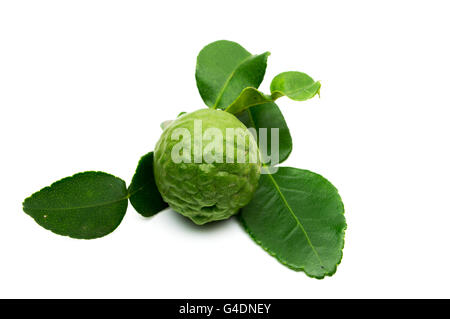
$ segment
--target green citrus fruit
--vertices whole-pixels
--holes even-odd
[[[258,183],[261,165],[256,142],[252,135],[242,123],[233,115],[224,111],[209,109],[201,109],[181,116],[167,126],[157,144],[154,153],[154,168],[156,184],[163,198],[174,210],[191,219],[197,224],[202,224],[213,221],[225,219],[235,214],[251,200]]]

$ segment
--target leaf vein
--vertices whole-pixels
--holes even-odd
[[[310,238],[302,224],[298,218],[293,211],[282,192],[279,186],[271,174],[268,174],[268,175],[275,187],[285,205],[292,216],[296,222],[298,227],[301,229],[306,239],[314,254],[317,258],[322,266],[325,267],[325,266],[320,257],[317,251],[313,245]],[[263,166],[267,166],[265,165],[263,164]]]
[[[218,95],[216,100],[213,106],[213,109],[216,109],[218,105],[222,98],[226,88],[231,80],[234,76],[236,72],[243,63],[250,59],[254,55],[249,55],[248,57],[242,60],[230,74],[226,80]]]
[[[23,206],[23,209],[30,210],[52,211],[74,210],[79,209],[85,209],[98,207],[102,206],[106,206],[120,202],[128,199],[130,195],[128,193],[128,195],[120,199],[108,202],[90,205],[81,206],[75,207],[71,207],[51,208],[36,208]]]

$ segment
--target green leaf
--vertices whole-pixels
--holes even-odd
[[[139,162],[128,191],[130,195],[130,201],[135,210],[143,216],[149,217],[154,215],[168,207],[168,204],[164,202],[158,190],[154,180],[153,161],[153,152],[150,152],[141,158]]]
[[[305,73],[293,71],[281,73],[274,77],[271,83],[270,88],[272,96],[274,100],[282,96],[286,96],[293,100],[298,101],[304,101],[310,99],[316,95],[316,94],[320,95],[320,90],[321,86],[320,82],[316,82],[310,77]]]
[[[255,88],[249,87],[245,88],[240,94],[225,110],[226,111],[233,114],[237,114],[248,108],[260,105],[265,103],[272,102],[281,97],[286,96],[297,101],[303,101],[311,98],[320,93],[320,89],[321,85],[320,82],[316,82],[306,74],[299,72],[292,72],[285,72],[278,75],[274,78],[271,84],[271,88],[272,96],[266,95]]]
[[[338,192],[333,185],[321,176],[312,172],[288,167],[280,167],[276,173],[271,175],[261,175],[258,188],[252,201],[241,211],[240,218],[246,230],[254,240],[268,252],[286,266],[297,271],[303,271],[309,276],[320,279],[334,274],[341,260],[346,226],[344,214],[344,207]]]
[[[196,75],[197,86],[201,96],[207,106],[214,108],[218,108],[223,109],[232,103],[239,95],[244,88],[249,87],[253,87],[258,88],[264,77],[267,64],[267,59],[270,54],[269,51],[259,55],[252,55],[240,45],[232,41],[221,40],[212,43],[204,47],[200,52],[197,58]]]
[[[254,88],[249,87],[244,89],[236,100],[225,109],[225,111],[234,114],[238,114],[247,109],[251,107],[257,106],[262,104],[269,103],[274,101],[271,96],[266,95]]]
[[[103,172],[84,172],[62,179],[32,195],[23,202],[23,210],[35,220],[41,226],[57,234],[80,239],[90,239],[102,237],[110,233],[117,228],[124,216],[128,205],[128,195],[125,182],[118,178]]]
[[[279,163],[281,163],[288,158],[292,150],[292,140],[289,129],[279,108],[275,103],[267,103],[244,110],[242,113],[236,115],[239,120],[249,128],[255,128],[258,133],[260,128],[267,128],[267,145],[260,145],[260,150],[261,154],[273,154],[271,153],[277,149],[271,144],[272,136],[272,128],[278,128],[279,140],[278,146],[279,158]]]

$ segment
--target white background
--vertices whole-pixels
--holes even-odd
[[[450,81],[449,6],[447,1],[94,1],[16,1],[0,1],[0,138],[1,144],[0,187],[0,297],[55,297],[222,298],[409,297],[449,297],[450,234],[450,126]],[[281,71],[300,70],[322,81],[322,97],[301,103],[283,99],[278,102],[290,126],[294,144],[293,152],[285,165],[308,169],[324,175],[338,188],[345,203],[348,226],[343,260],[335,276],[317,280],[285,268],[253,242],[234,219],[199,228],[169,209],[148,220],[142,217],[130,206],[122,223],[114,233],[101,239],[86,241],[58,236],[40,227],[20,209],[25,197],[58,179],[84,170],[103,170],[130,182],[140,156],[152,150],[160,134],[159,122],[173,118],[181,111],[193,111],[204,106],[196,88],[194,75],[196,55],[203,46],[218,39],[236,40],[253,53],[271,52],[266,77],[261,88],[267,92],[271,78]]]

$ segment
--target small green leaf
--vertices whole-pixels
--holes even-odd
[[[289,156],[292,150],[292,140],[289,129],[286,123],[282,113],[278,106],[274,103],[267,103],[244,110],[242,113],[236,115],[239,120],[249,128],[255,128],[258,133],[260,128],[267,128],[267,145],[263,144],[259,146],[261,154],[271,154],[275,151],[279,152],[279,163],[284,162]],[[278,129],[279,141],[278,146],[278,150],[272,144],[272,129]],[[272,164],[278,164],[277,162]]]
[[[320,82],[314,82],[314,80],[304,73],[290,71],[292,72],[285,72],[278,75],[274,78],[271,84],[271,96],[266,95],[254,88],[250,87],[245,88],[240,94],[225,110],[226,111],[233,114],[237,114],[248,108],[260,105],[265,103],[272,102],[281,97],[286,96],[297,101],[303,101],[311,98],[320,93],[320,89],[321,85]]]
[[[103,172],[84,172],[63,179],[41,190],[25,200],[23,204],[23,210],[35,220],[41,226],[57,234],[80,239],[90,239],[102,237],[110,233],[118,227],[126,212],[128,201],[128,195],[125,182],[118,178]]]
[[[309,276],[320,279],[334,274],[341,260],[346,226],[344,214],[344,207],[338,192],[333,185],[321,176],[312,172],[288,167],[280,167],[276,173],[271,175],[261,175],[258,188],[251,202],[241,210],[240,218],[246,230],[254,240],[268,252],[286,266],[297,271],[303,271]]]
[[[153,161],[153,152],[150,152],[141,158],[139,162],[128,191],[130,195],[130,201],[132,205],[141,216],[149,217],[154,215],[168,207],[168,204],[164,202],[158,190],[154,180]]]
[[[321,86],[320,82],[316,82],[310,77],[305,73],[293,71],[281,73],[274,77],[271,83],[270,88],[272,96],[274,100],[282,96],[286,96],[293,100],[298,101],[304,101],[310,99],[317,94],[321,95],[320,94],[320,90]]]
[[[197,86],[201,96],[207,106],[214,108],[218,108],[223,109],[232,103],[239,95],[244,88],[249,87],[253,87],[258,88],[264,77],[267,64],[267,59],[270,53],[268,52],[258,55],[252,55],[240,45],[232,41],[221,40],[212,43],[204,47],[200,52],[197,58],[196,75]]]

